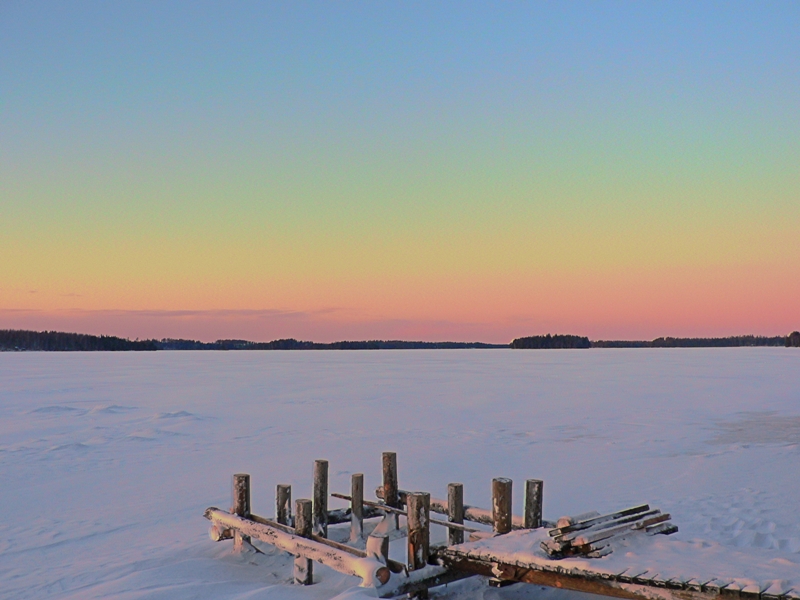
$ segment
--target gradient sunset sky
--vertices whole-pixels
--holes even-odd
[[[0,328],[54,329],[137,337],[242,338],[475,340],[502,342],[524,335],[555,332],[619,339],[754,333],[776,335],[800,328],[800,2],[204,2],[0,2]]]

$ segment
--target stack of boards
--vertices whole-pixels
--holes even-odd
[[[659,509],[650,509],[649,505],[645,504],[605,515],[595,512],[569,517],[562,517],[557,523],[557,527],[549,531],[550,539],[541,542],[541,546],[550,558],[558,559],[573,556],[583,556],[593,558],[598,558],[612,553],[612,542],[636,535],[672,534],[678,531],[677,526],[669,523],[670,515],[661,513]]]

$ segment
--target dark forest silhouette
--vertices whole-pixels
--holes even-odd
[[[649,348],[736,347],[777,346],[800,347],[800,332],[795,331],[787,336],[760,336],[748,335],[717,338],[684,338],[662,337],[649,341],[604,340],[590,341],[588,337],[571,335],[549,334],[516,338],[509,344],[493,344],[478,342],[435,342],[390,340],[344,341],[325,343],[298,340],[291,338],[262,342],[230,339],[211,342],[167,338],[159,340],[133,340],[112,336],[99,336],[51,331],[0,330],[0,351],[145,351],[168,350],[396,350],[419,349],[497,349],[502,348],[525,349]]]

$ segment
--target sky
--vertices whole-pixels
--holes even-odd
[[[800,324],[800,2],[256,2],[158,1],[38,2],[0,1],[0,328],[53,329],[139,338],[246,339],[408,339],[506,342],[522,335],[570,333],[597,339],[651,339],[658,336],[784,335]]]

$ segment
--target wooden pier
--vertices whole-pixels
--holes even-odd
[[[294,582],[307,586],[314,582],[313,563],[317,562],[345,574],[360,578],[363,586],[374,587],[382,599],[405,595],[425,599],[429,589],[468,577],[485,576],[493,586],[527,583],[632,600],[800,600],[800,574],[787,570],[788,576],[758,583],[711,573],[701,578],[670,575],[668,567],[656,573],[625,562],[629,553],[609,558],[614,542],[634,537],[646,544],[646,536],[678,530],[661,511],[642,505],[607,515],[591,513],[553,523],[542,520],[543,482],[532,478],[525,481],[523,515],[513,515],[511,479],[492,479],[492,509],[486,509],[464,504],[464,488],[459,482],[447,485],[447,499],[432,497],[428,492],[412,492],[399,488],[396,453],[385,452],[382,458],[382,484],[375,492],[378,501],[365,500],[363,474],[352,475],[350,494],[328,492],[328,461],[316,460],[313,469],[313,499],[297,499],[292,513],[290,485],[280,484],[276,487],[274,520],[254,514],[251,509],[249,474],[234,474],[232,490],[233,502],[229,512],[210,506],[203,515],[212,522],[210,536],[215,541],[232,539],[235,552],[258,540],[294,555]],[[408,558],[403,563],[389,558],[389,540],[405,538]],[[447,527],[447,544],[430,544],[430,525]],[[330,527],[345,527],[350,544],[329,540]],[[328,510],[329,497],[350,501],[349,509]],[[366,536],[365,520],[381,519]],[[682,555],[693,552],[690,547],[680,548]]]

